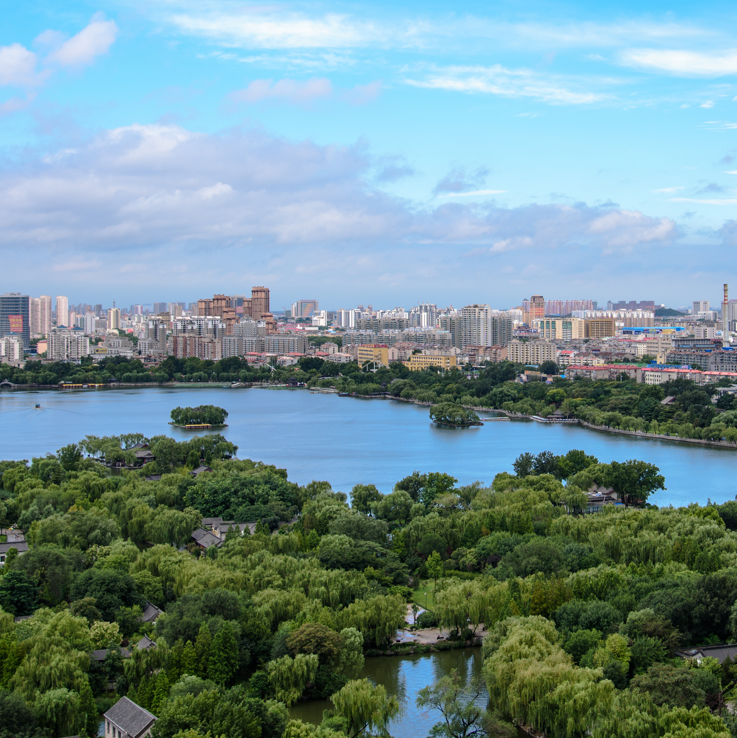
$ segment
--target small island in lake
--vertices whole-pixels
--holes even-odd
[[[196,407],[176,408],[171,411],[171,424],[177,427],[199,430],[217,427],[226,427],[225,420],[229,414],[225,409],[212,405],[202,405]]]
[[[430,411],[430,417],[435,424],[453,427],[463,427],[478,426],[482,425],[478,415],[474,412],[454,403],[446,402],[432,407]]]

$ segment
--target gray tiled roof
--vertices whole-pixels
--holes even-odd
[[[132,738],[137,738],[145,732],[157,719],[154,715],[136,704],[126,697],[122,697],[112,708],[105,713],[105,718],[111,721],[120,729],[128,734]]]
[[[719,644],[675,651],[676,655],[686,658],[694,658],[699,659],[707,657],[715,658],[722,664],[728,657],[733,660],[737,659],[737,644]]]
[[[0,553],[7,554],[11,548],[15,548],[19,554],[27,552],[29,547],[26,541],[17,542],[0,543]]]
[[[144,650],[152,648],[156,648],[157,646],[156,642],[151,639],[147,636],[144,636],[140,641],[136,643],[136,649],[140,650]]]
[[[201,528],[199,528],[194,530],[191,536],[202,548],[208,548],[212,546],[219,546],[223,543],[217,536]]]
[[[212,472],[212,470],[209,466],[203,465],[194,469],[189,473],[194,476],[198,476],[200,474],[207,472]]]
[[[152,602],[147,601],[147,605],[140,619],[143,622],[153,622],[163,611],[151,603]]]

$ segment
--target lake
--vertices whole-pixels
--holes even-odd
[[[259,460],[288,470],[289,479],[303,485],[313,480],[328,480],[334,489],[347,492],[356,484],[374,484],[383,492],[390,492],[395,482],[416,470],[449,472],[463,484],[480,481],[487,486],[500,471],[512,471],[512,463],[520,453],[548,450],[558,455],[576,447],[596,456],[602,462],[638,458],[657,465],[665,476],[667,489],[650,498],[655,504],[675,506],[733,499],[737,493],[734,471],[737,464],[737,451],[624,436],[588,430],[580,426],[512,420],[486,423],[483,427],[456,429],[439,427],[429,422],[429,408],[391,400],[370,400],[311,393],[305,389],[155,388],[100,390],[0,390],[0,459],[28,459],[54,451],[87,435],[113,435],[137,431],[149,436],[166,434],[183,441],[192,433],[168,426],[170,412],[175,406],[218,405],[229,411],[228,427],[219,432],[239,447],[238,457]]]

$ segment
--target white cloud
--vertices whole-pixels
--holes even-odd
[[[737,123],[732,122],[712,121],[708,121],[703,124],[703,127],[708,129],[716,131],[724,131],[733,130],[737,129]]]
[[[679,191],[685,188],[682,186],[673,187],[663,188],[652,190],[653,193],[671,193]]]
[[[293,104],[305,105],[320,99],[337,99],[353,105],[364,105],[375,101],[380,94],[382,89],[381,81],[375,81],[365,85],[357,85],[353,88],[341,91],[335,89],[329,79],[323,78],[314,78],[302,81],[297,81],[290,79],[283,79],[275,82],[270,79],[261,79],[252,81],[246,88],[231,93],[228,98],[231,103],[240,103],[253,104],[269,100],[276,100]]]
[[[252,81],[246,88],[232,93],[229,97],[233,102],[256,103],[271,99],[277,99],[292,103],[304,104],[320,98],[326,98],[332,95],[333,89],[330,80],[323,78],[315,78],[304,81],[297,81],[285,78],[274,83],[271,79],[261,79]]]
[[[737,199],[731,199],[727,198],[723,199],[710,199],[688,198],[669,198],[673,202],[684,202],[711,205],[732,205],[737,204]]]
[[[706,101],[699,106],[702,108],[709,109],[715,106],[713,101]]]
[[[26,108],[31,104],[35,96],[34,94],[30,94],[24,99],[17,97],[12,97],[0,104],[0,116],[17,112]]]
[[[385,29],[370,22],[364,23],[351,20],[347,15],[327,14],[319,18],[311,18],[298,14],[277,13],[272,15],[264,11],[250,9],[240,13],[230,13],[216,12],[207,14],[181,13],[170,16],[169,21],[182,32],[205,37],[228,45],[252,48],[285,49],[312,48],[349,48],[374,43],[381,44],[386,37]]]
[[[14,43],[8,46],[0,47],[0,85],[10,85],[24,87],[36,85],[40,80],[36,73],[37,56],[19,43]]]
[[[383,86],[381,80],[376,80],[364,85],[357,85],[351,89],[347,90],[343,93],[342,98],[347,102],[354,105],[364,105],[375,101],[380,96]]]
[[[595,48],[617,46],[635,41],[649,43],[672,39],[708,38],[715,34],[690,24],[633,20],[628,22],[604,23],[579,22],[565,23],[512,23],[498,17],[455,13],[417,16],[405,14],[395,18],[361,16],[342,13],[320,13],[289,12],[275,5],[248,6],[232,3],[177,2],[181,10],[172,12],[169,0],[149,0],[142,9],[184,33],[206,38],[221,45],[254,49],[365,48],[410,48],[446,51],[451,48],[488,53],[489,40],[497,46],[528,49]]]
[[[530,247],[534,245],[533,239],[527,236],[523,236],[521,237],[513,237],[495,242],[490,249],[490,253],[500,253],[521,248]]]
[[[651,49],[627,49],[620,53],[620,62],[625,65],[690,77],[717,77],[737,73],[737,51],[711,53],[683,50]]]
[[[501,194],[507,192],[506,190],[499,190],[485,189],[483,190],[478,190],[466,192],[450,192],[437,195],[437,197],[460,197],[475,196],[490,195]]]
[[[521,247],[539,249],[542,255],[575,244],[601,252],[625,252],[636,246],[670,245],[680,234],[673,221],[622,209],[553,204],[501,209],[492,203],[447,202],[430,209],[372,188],[370,174],[378,163],[363,146],[321,146],[308,141],[293,143],[257,130],[236,129],[217,136],[159,124],[150,126],[136,125],[103,132],[92,142],[41,160],[30,159],[13,171],[0,170],[0,229],[4,235],[0,255],[4,258],[27,252],[40,259],[41,249],[68,249],[70,260],[92,256],[108,263],[107,255],[124,248],[131,255],[140,250],[154,258],[162,249],[192,243],[194,253],[206,255],[225,248],[240,250],[252,260],[275,257],[285,249],[308,246],[345,255],[345,247],[360,250],[373,263],[378,255],[400,247],[424,258],[433,244],[444,255],[443,244],[481,245],[498,253]],[[462,182],[484,179],[485,169],[469,173],[459,169],[445,191]],[[329,270],[333,261],[317,260]]]
[[[92,63],[96,57],[107,52],[116,39],[118,28],[114,21],[107,21],[96,15],[84,29],[66,41],[56,50],[47,57],[48,61],[64,66],[78,66]]]
[[[530,98],[553,104],[590,104],[606,99],[606,95],[594,92],[573,90],[563,85],[558,78],[537,73],[527,69],[509,69],[497,64],[489,67],[479,66],[452,66],[444,68],[434,68],[420,78],[410,78],[405,80],[407,84],[420,88],[439,89],[473,94],[478,93],[517,98]]]

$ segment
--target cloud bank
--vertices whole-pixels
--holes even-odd
[[[506,239],[530,247],[559,248],[575,242],[607,252],[630,249],[639,245],[668,245],[678,237],[674,221],[610,207],[533,205],[509,209],[469,203],[446,203],[429,210],[371,187],[369,175],[375,165],[385,171],[386,162],[374,161],[364,146],[321,146],[311,142],[292,142],[255,130],[236,129],[217,135],[201,134],[173,125],[135,125],[103,132],[84,147],[26,162],[24,169],[0,173],[0,221],[6,249],[68,246],[100,252],[175,244],[277,249],[314,244],[325,246],[369,244],[496,244]],[[435,189],[455,193],[484,180],[486,169],[468,173],[458,169],[450,173]]]

